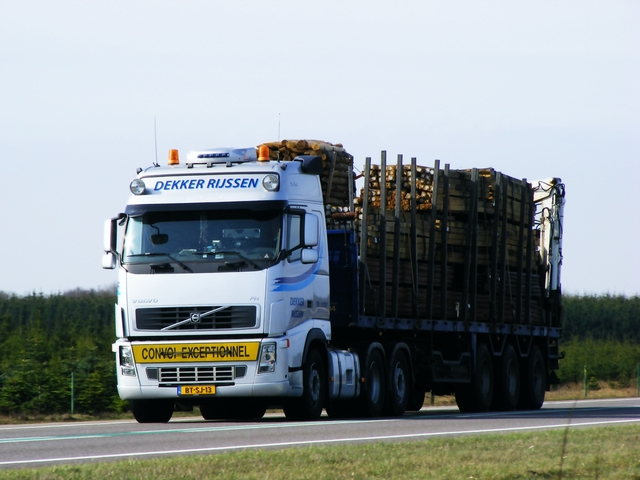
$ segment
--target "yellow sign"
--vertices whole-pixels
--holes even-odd
[[[217,343],[195,344],[138,344],[132,346],[135,360],[138,363],[164,363],[187,362],[219,362],[242,361],[253,361],[257,359],[259,350],[260,342],[249,342],[247,343]]]

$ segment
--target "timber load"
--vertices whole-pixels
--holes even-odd
[[[538,269],[540,258],[538,233],[534,220],[535,208],[532,186],[528,183],[505,175],[490,168],[467,170],[440,170],[438,161],[434,168],[418,166],[413,159],[411,165],[365,165],[365,186],[355,200],[355,227],[367,283],[360,293],[365,313],[374,317],[485,321],[490,322],[544,324],[543,296]]]
[[[312,155],[321,157],[323,162],[323,171],[320,177],[324,202],[327,213],[327,222],[330,227],[337,226],[337,222],[332,221],[331,213],[344,213],[352,211],[353,185],[353,158],[340,143],[335,144],[317,140],[283,140],[281,141],[264,143],[269,149],[271,160],[290,161],[300,155]]]

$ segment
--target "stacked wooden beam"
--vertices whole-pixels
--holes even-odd
[[[431,202],[433,190],[433,170],[426,167],[418,166],[416,169],[416,188],[417,210],[427,210],[431,208]],[[382,179],[380,165],[372,165],[370,173],[369,204],[376,207],[380,207],[380,201]],[[395,209],[397,167],[389,164],[386,168],[385,183],[387,194],[387,209],[391,210]],[[411,169],[410,165],[404,165],[402,171],[401,202],[401,209],[409,212],[411,203]]]
[[[419,316],[427,313],[426,278],[430,268],[429,263],[432,211],[435,202],[437,210],[434,224],[433,291],[431,310],[436,317],[440,315],[440,291],[447,290],[447,319],[459,318],[465,272],[470,258],[475,258],[476,319],[486,321],[496,317],[495,295],[498,290],[506,292],[501,318],[504,322],[513,322],[517,295],[515,278],[526,269],[528,232],[532,229],[533,205],[532,191],[528,183],[500,174],[492,169],[479,169],[475,202],[472,197],[472,170],[451,170],[446,180],[443,171],[438,172],[438,190],[434,192],[435,179],[433,168],[416,166],[416,223],[411,227],[411,165],[402,167],[400,214],[396,219],[396,165],[386,166],[386,206],[381,206],[381,171],[379,165],[372,165],[369,174],[368,214],[363,232],[362,205],[364,201],[364,188],[356,202],[356,226],[359,236],[366,236],[368,282],[374,292],[365,297],[365,311],[380,316],[380,297],[383,291],[387,300],[385,316],[393,316],[397,310],[400,317],[412,317],[414,295],[416,295]],[[537,237],[534,233],[530,254],[531,278],[530,317],[533,324],[542,324],[543,317],[537,268],[539,259]],[[382,256],[386,257],[386,279],[383,287],[380,269]],[[445,184],[448,180],[449,203],[447,211],[443,211]],[[399,276],[397,285],[393,285],[392,267],[397,261]],[[441,264],[446,257],[446,284],[442,285]],[[397,289],[397,306],[390,305],[394,289]],[[505,273],[497,283],[492,283],[492,274],[498,277],[503,268]],[[413,228],[416,236],[416,250],[411,248]],[[408,279],[407,274],[411,274],[413,261],[416,265],[416,272]],[[446,244],[444,240],[442,228],[446,220]],[[381,249],[384,234],[385,252]],[[523,296],[518,304],[525,305]]]
[[[528,230],[531,226],[531,190],[525,190],[524,212],[522,212],[522,190],[529,188],[522,181],[503,175],[507,195],[501,199],[502,204],[496,205],[495,197],[497,172],[492,169],[480,169],[477,190],[476,210],[472,213],[471,182],[471,170],[453,170],[449,172],[449,206],[447,212],[447,245],[467,247],[470,215],[476,215],[478,227],[477,244],[479,248],[490,248],[493,244],[494,228],[496,209],[498,209],[499,221],[506,221],[507,246],[508,254],[513,255],[518,243],[520,229]],[[433,170],[427,167],[417,166],[416,192],[417,230],[418,241],[429,237],[431,212],[433,200]],[[380,166],[372,164],[370,172],[369,193],[369,213],[367,221],[367,230],[368,244],[373,250],[369,253],[380,254],[375,249],[380,243],[380,233],[381,214],[380,210],[381,186]],[[410,165],[404,165],[403,170],[400,227],[401,236],[408,236],[410,229],[411,191],[411,172]],[[387,166],[386,186],[387,190],[386,219],[386,234],[393,239],[396,202],[396,166]],[[437,205],[440,212],[444,201],[444,175],[440,170]],[[362,224],[362,208],[364,189],[362,189],[359,197],[355,202],[358,219],[357,226]],[[444,213],[440,213],[436,223],[436,242],[440,242],[439,234],[441,218]],[[426,253],[418,251],[418,258]],[[519,220],[522,213],[524,221]],[[387,241],[388,246],[394,243]]]
[[[323,161],[323,171],[321,177],[322,188],[324,203],[330,207],[340,207],[340,212],[345,207],[350,207],[352,203],[353,187],[348,185],[353,182],[353,158],[343,147],[340,143],[335,144],[317,140],[284,140],[280,141],[264,143],[270,149],[270,159],[275,160],[290,161],[300,155],[312,155],[321,157]]]

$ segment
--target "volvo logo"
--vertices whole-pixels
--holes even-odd
[[[159,300],[154,298],[150,298],[148,299],[134,299],[133,302],[135,304],[146,304],[157,303],[158,301]]]

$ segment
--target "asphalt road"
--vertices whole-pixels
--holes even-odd
[[[183,417],[174,418],[167,424],[139,424],[132,420],[95,422],[13,425],[0,425],[0,469],[101,461],[132,458],[154,458],[172,455],[205,454],[246,449],[259,449],[332,444],[348,444],[364,442],[418,440],[437,437],[566,428],[574,428],[631,424],[640,422],[640,398],[604,400],[584,400],[576,402],[547,402],[541,410],[503,413],[461,414],[456,407],[433,407],[398,418],[331,420],[325,417],[315,422],[290,422],[281,414],[268,414],[260,421],[242,422],[205,421],[199,418]]]

